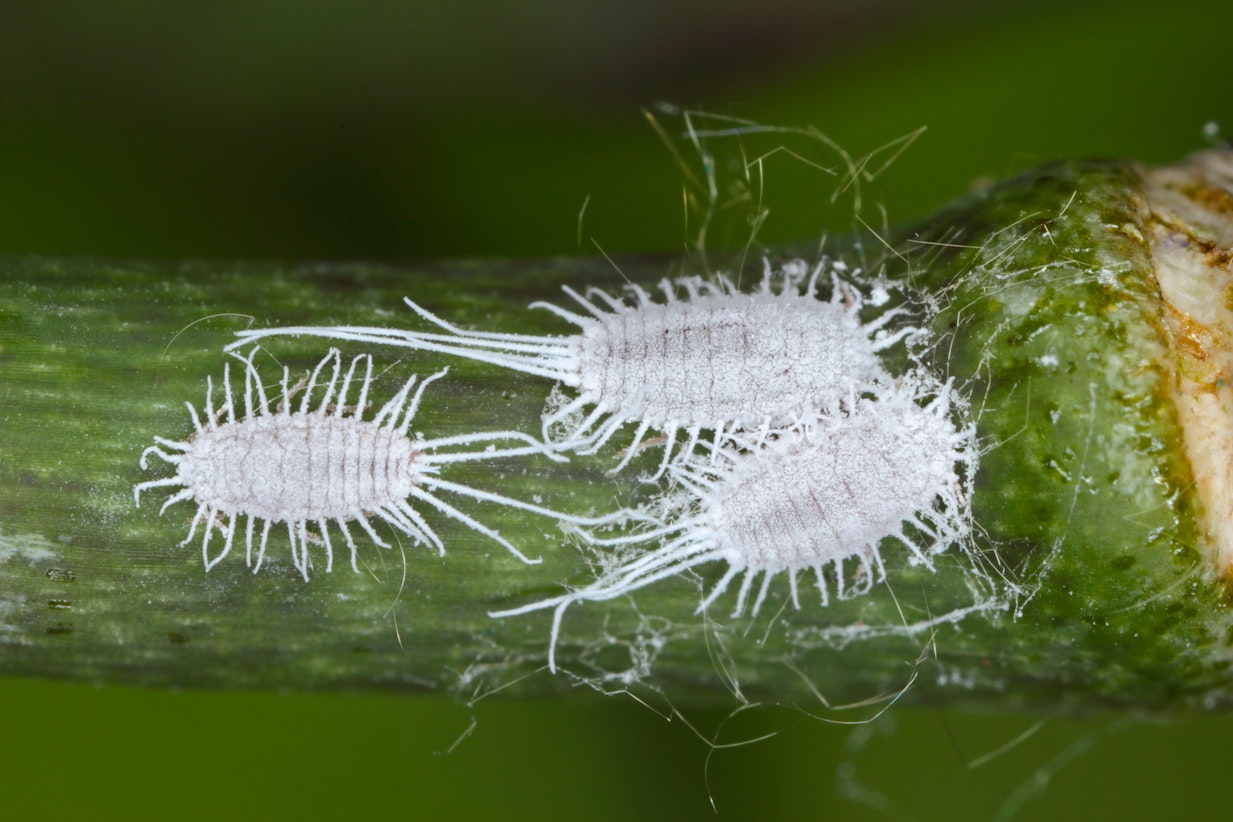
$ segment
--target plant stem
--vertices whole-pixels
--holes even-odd
[[[624,278],[645,285],[692,270],[687,260],[604,260],[466,261],[417,266],[121,263],[84,259],[6,259],[0,284],[0,673],[163,687],[440,690],[471,699],[489,692],[526,696],[635,687],[664,694],[678,705],[752,700],[804,705],[898,695],[914,702],[1069,712],[1110,705],[1155,710],[1226,704],[1233,618],[1217,570],[1229,567],[1217,525],[1230,495],[1197,455],[1227,447],[1223,421],[1201,437],[1195,427],[1229,402],[1221,352],[1229,336],[1227,299],[1185,302],[1186,289],[1157,282],[1162,258],[1204,283],[1203,267],[1229,278],[1230,156],[1211,154],[1180,167],[1148,173],[1121,163],[1061,163],[1009,181],[894,236],[831,246],[827,253],[914,288],[933,337],[921,360],[969,397],[983,452],[971,502],[978,531],[967,548],[937,557],[937,572],[909,565],[902,545],[883,544],[889,580],[866,595],[821,607],[803,581],[801,610],[791,607],[782,578],[758,617],[728,618],[725,598],[704,618],[693,611],[724,568],[703,566],[700,578],[671,578],[615,601],[574,605],[563,620],[556,677],[546,673],[549,612],[496,621],[486,615],[589,583],[594,559],[544,517],[471,501],[460,506],[543,564],[525,565],[498,544],[458,523],[427,514],[446,545],[445,556],[383,530],[391,551],[359,538],[359,575],[340,560],[328,575],[320,562],[307,584],[290,564],[284,532],[274,529],[264,569],[255,575],[233,556],[206,574],[198,541],[180,548],[193,508],[175,504],[159,517],[163,494],[149,492],[135,508],[132,487],[167,468],[138,469],[138,457],[155,435],[180,440],[191,431],[185,401],[202,408],[207,374],[218,381],[233,332],[255,324],[412,326],[419,322],[400,302],[407,295],[447,319],[487,330],[535,334],[569,334],[558,318],[525,305],[559,298],[561,284],[617,289]],[[546,381],[429,353],[371,346],[379,374],[372,401],[382,403],[410,376],[452,367],[427,395],[412,429],[430,437],[508,429],[538,433]],[[599,514],[647,500],[656,489],[636,480],[659,452],[610,477],[618,442],[597,456],[558,464],[540,457],[449,465],[447,479],[578,514]],[[278,380],[274,354],[296,374],[320,360],[328,342],[287,338],[258,356],[267,387]]]

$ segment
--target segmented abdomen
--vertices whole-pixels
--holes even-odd
[[[774,424],[789,423],[794,415],[847,398],[851,382],[859,386],[883,373],[880,362],[856,314],[842,306],[799,295],[737,294],[702,297],[666,305],[651,304],[607,315],[584,327],[579,354],[581,392],[627,419],[641,419],[659,427],[669,422],[706,427],[729,423],[756,427],[769,419]]]
[[[892,427],[870,414],[835,433],[820,432],[812,439],[794,434],[741,457],[730,481],[723,484],[706,506],[715,544],[732,565],[779,571],[810,568],[853,556],[867,548],[876,549],[882,539],[900,532],[904,522],[920,514],[928,518],[940,489],[945,489],[953,476],[953,461],[922,465],[904,456],[919,451],[919,443],[934,432]],[[946,420],[933,417],[937,434],[945,438],[950,425]],[[919,419],[928,420],[932,416],[922,411]]]
[[[405,498],[416,480],[415,451],[411,440],[396,431],[360,419],[312,414],[272,414],[229,423],[198,433],[180,459],[179,473],[198,501],[225,515],[240,513],[261,519],[292,522],[350,518],[355,511],[370,512]]]

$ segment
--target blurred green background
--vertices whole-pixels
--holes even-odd
[[[989,2],[642,0],[592,5],[567,0],[427,2],[19,2],[0,0],[0,253],[208,259],[398,259],[469,255],[526,256],[591,253],[590,237],[611,254],[677,250],[690,239],[682,216],[680,171],[639,110],[661,101],[781,125],[815,125],[857,155],[925,125],[929,129],[865,197],[898,222],[926,213],[977,184],[1059,157],[1117,156],[1162,163],[1209,144],[1208,122],[1233,132],[1233,5],[1213,2]],[[752,712],[722,727],[721,743],[780,732],[754,745],[711,751],[693,730],[626,699],[580,695],[576,703],[504,703],[389,696],[169,693],[0,679],[0,805],[6,818],[328,817],[675,819],[713,816],[708,793],[724,818],[984,819],[1013,810],[1020,819],[1186,817],[1220,810],[1233,722],[1223,716],[1180,717],[1160,724],[1104,716],[1064,720],[897,709],[871,726],[834,726],[783,709]],[[769,241],[850,228],[851,212],[826,208],[827,183],[786,162],[768,167]],[[704,737],[721,728],[724,712],[684,712]],[[1035,729],[1030,738],[982,765],[978,758]],[[579,211],[587,204],[579,249]]]

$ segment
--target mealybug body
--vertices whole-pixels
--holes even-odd
[[[732,616],[744,614],[755,577],[764,576],[751,610],[756,615],[765,599],[772,577],[787,572],[792,603],[799,608],[796,573],[813,570],[824,606],[829,602],[825,570],[833,569],[839,598],[866,591],[886,576],[878,546],[888,536],[906,545],[912,562],[932,567],[930,556],[964,540],[969,528],[962,480],[975,472],[974,430],[957,430],[950,418],[950,386],[933,385],[936,397],[925,406],[915,401],[920,392],[901,385],[875,400],[856,399],[845,413],[820,418],[812,425],[779,432],[758,444],[732,437],[724,446],[712,446],[716,459],[696,459],[669,469],[685,496],[686,513],[639,534],[605,539],[585,531],[582,538],[598,546],[635,546],[662,541],[661,545],[622,559],[591,585],[554,598],[491,614],[506,617],[554,607],[549,661],[554,667],[554,651],[563,612],[571,603],[612,599],[707,562],[725,561],[729,568],[699,606],[699,612],[725,592],[736,577],[744,574]],[[852,590],[845,586],[844,566],[853,561],[857,567]]]
[[[882,330],[896,310],[888,311],[872,323],[860,323],[861,299],[831,272],[835,288],[830,301],[817,299],[817,286],[824,264],[816,266],[802,291],[803,262],[782,273],[783,286],[775,291],[769,264],[759,290],[744,294],[725,278],[715,285],[694,277],[660,284],[666,301],[658,304],[641,286],[629,285],[633,306],[592,287],[583,295],[566,286],[563,290],[586,311],[584,315],[545,303],[534,303],[579,326],[580,332],[570,337],[517,335],[464,330],[446,322],[407,299],[407,304],[423,318],[445,330],[444,334],[358,326],[273,328],[243,331],[232,347],[273,335],[312,335],[352,341],[383,343],[451,354],[553,379],[577,391],[577,396],[551,407],[544,417],[544,437],[560,449],[594,454],[627,422],[637,422],[636,434],[616,470],[626,465],[650,430],[661,432],[666,445],[660,473],[668,466],[677,435],[683,430],[690,438],[682,453],[691,453],[702,431],[744,431],[785,427],[835,408],[850,390],[889,380],[877,354],[916,329]]]
[[[518,432],[470,434],[426,440],[407,435],[426,387],[447,372],[441,371],[416,384],[412,376],[370,421],[362,419],[373,377],[371,356],[355,357],[340,382],[340,352],[333,348],[301,386],[289,386],[289,369],[283,369],[281,402],[273,412],[253,361],[257,349],[241,360],[245,375],[243,416],[238,417],[232,394],[229,364],[224,368],[224,404],[215,411],[212,379],[208,378],[205,420],[187,403],[195,430],[185,441],[173,441],[161,437],[141,454],[142,469],[151,453],[178,467],[175,476],[136,484],[133,494],[139,505],[141,491],[162,486],[184,487],[165,501],[159,513],[178,501],[193,500],[198,507],[183,546],[203,523],[202,554],[207,571],[230,552],[240,517],[246,517],[246,559],[256,572],[261,566],[273,524],[286,523],[295,567],[308,579],[308,542],[320,541],[326,549],[328,571],[333,568],[329,524],[336,524],[350,549],[352,567],[357,570],[355,544],[346,524],[356,521],[378,546],[389,547],[374,530],[367,517],[380,518],[399,531],[444,553],[444,543],[407,499],[419,500],[503,545],[522,560],[534,563],[497,533],[435,496],[443,491],[583,524],[609,523],[616,516],[593,519],[575,517],[440,479],[436,473],[447,463],[542,453],[559,459],[533,438]],[[456,446],[514,440],[524,445],[473,452],[441,451]],[[212,559],[208,551],[211,535],[216,526],[226,535],[222,551]],[[348,398],[361,363],[365,365],[356,404],[348,407]],[[320,402],[313,408],[312,397],[327,366],[331,372]],[[292,394],[304,391],[297,410],[291,410]],[[254,565],[254,531],[262,523]]]

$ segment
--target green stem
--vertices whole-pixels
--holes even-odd
[[[899,693],[917,702],[1073,711],[1101,704],[1160,709],[1226,702],[1232,618],[1212,561],[1211,490],[1195,485],[1177,400],[1185,373],[1174,301],[1162,300],[1157,274],[1166,193],[1219,217],[1219,175],[1210,162],[1199,171],[1144,174],[1129,164],[1067,162],[1010,181],[888,240],[897,250],[863,262],[924,296],[912,316],[928,321],[933,340],[921,360],[969,397],[983,452],[971,499],[977,531],[967,548],[941,555],[935,572],[909,565],[907,551],[889,540],[882,545],[889,581],[863,596],[821,607],[803,580],[801,610],[791,608],[782,578],[758,617],[727,618],[731,594],[705,619],[693,611],[723,570],[721,562],[610,602],[574,605],[565,616],[556,655],[563,673],[547,674],[549,611],[496,621],[486,616],[589,583],[601,553],[582,551],[547,518],[480,502],[458,505],[543,563],[531,566],[464,525],[427,513],[448,549],[443,557],[406,539],[383,551],[356,530],[361,574],[341,563],[305,582],[291,565],[285,533],[274,530],[265,567],[255,575],[233,556],[206,574],[198,542],[180,548],[193,508],[182,503],[157,516],[163,496],[153,490],[134,507],[133,484],[171,473],[163,465],[140,471],[136,459],[155,435],[182,440],[191,430],[184,402],[203,407],[206,376],[221,377],[224,345],[249,324],[415,326],[400,298],[410,296],[448,319],[490,330],[560,335],[563,323],[526,303],[558,299],[560,285],[618,287],[623,276],[645,285],[690,269],[678,260],[623,260],[619,275],[603,260],[475,261],[416,266],[109,263],[92,260],[7,259],[0,263],[0,393],[0,674],[180,687],[441,690],[468,698],[490,691],[522,696],[572,692],[580,682],[608,691],[636,686],[662,692],[678,705],[751,700],[804,704],[820,693],[833,704]],[[411,375],[452,368],[429,392],[413,427],[429,437],[507,429],[538,432],[546,381],[427,353],[371,346],[380,373],[373,401],[388,397]],[[578,514],[599,514],[647,500],[656,490],[635,480],[656,453],[615,477],[606,474],[620,443],[562,466],[539,456],[450,465],[447,479]],[[320,360],[328,342],[305,338],[267,346],[296,373]],[[1175,231],[1213,251],[1233,245],[1214,227],[1193,222]],[[827,250],[854,263],[876,246],[868,241]],[[259,356],[267,386],[278,378],[275,363]]]

